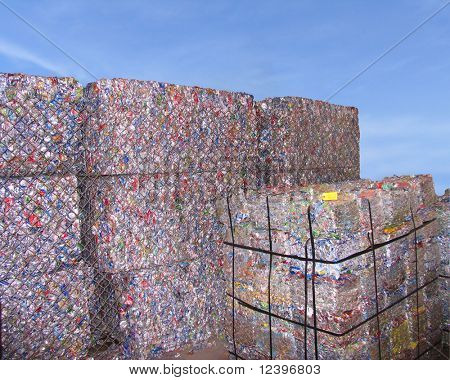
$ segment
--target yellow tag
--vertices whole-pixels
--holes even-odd
[[[327,192],[322,194],[322,200],[327,201],[337,200],[338,198],[338,193],[336,192]]]

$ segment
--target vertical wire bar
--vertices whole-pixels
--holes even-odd
[[[270,216],[269,199],[267,195],[266,199],[267,211],[268,228],[269,242],[269,247],[271,254],[270,253],[269,263],[268,286],[268,300],[269,322],[269,333],[270,355],[270,359],[273,360],[273,353],[272,330],[272,325],[271,306],[271,283],[272,263],[273,259],[272,250],[273,249],[272,242]]]
[[[310,205],[308,208],[308,215],[309,231],[311,243],[312,253],[312,277],[311,281],[312,287],[312,291],[313,313],[314,335],[315,355],[315,359],[318,360],[318,341],[317,322],[316,303],[315,284],[316,266],[315,247],[312,226],[310,209]]]
[[[374,245],[374,236],[373,221],[371,209],[371,205],[369,200],[367,200],[368,204],[370,224],[371,231],[370,234],[370,240],[372,252],[373,261],[374,269],[374,282],[375,292],[376,314],[377,326],[378,348],[378,357],[380,361],[382,357],[381,352],[381,334],[379,314],[378,288],[377,278],[376,261],[376,257]]]
[[[236,345],[235,334],[235,248],[234,244],[235,244],[233,227],[232,220],[231,211],[229,201],[229,197],[227,197],[227,206],[230,225],[231,236],[233,245],[232,248],[232,297],[233,295],[232,304],[232,333],[233,345],[234,355],[236,359],[237,357]]]
[[[415,264],[415,268],[416,290],[416,310],[417,318],[416,316],[417,322],[417,357],[419,357],[420,353],[420,327],[419,304],[419,293],[418,289],[419,285],[418,268],[418,263],[417,240],[417,234],[415,221],[413,211],[411,206],[410,204],[410,209],[411,215],[414,231],[414,242]]]
[[[304,289],[304,359],[307,360],[307,316],[308,296],[307,281],[308,265],[308,261],[305,261],[305,265],[304,284],[305,284]],[[305,257],[307,260],[308,256],[307,247],[307,242],[305,245]]]

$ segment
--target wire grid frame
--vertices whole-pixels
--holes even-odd
[[[1,236],[1,291],[0,295],[2,328],[2,359],[32,359],[77,358],[87,355],[92,341],[104,339],[104,327],[98,322],[105,306],[101,300],[108,287],[105,283],[106,277],[92,261],[89,235],[84,234],[87,205],[85,198],[82,136],[86,113],[82,87],[69,78],[62,79],[29,77],[20,75],[3,76],[1,107],[1,156],[0,166],[1,178],[2,218],[0,226]],[[99,336],[94,338],[90,334],[91,329]]]
[[[143,358],[155,353],[141,350],[146,341],[129,342],[129,338],[146,328],[155,336],[161,335],[166,349],[177,349],[168,342],[180,336],[171,336],[172,324],[153,320],[149,310],[142,310],[141,294],[157,288],[159,297],[168,299],[163,306],[169,309],[167,319],[187,307],[195,309],[198,301],[190,301],[189,286],[197,286],[197,275],[214,275],[207,267],[213,262],[198,247],[217,251],[214,234],[219,228],[211,213],[215,197],[235,186],[241,186],[247,176],[245,167],[240,167],[232,175],[221,167],[232,152],[241,152],[237,159],[245,162],[244,153],[229,143],[218,146],[222,124],[231,119],[237,124],[247,122],[238,118],[252,111],[245,102],[238,103],[233,112],[227,107],[217,107],[207,96],[229,97],[225,94],[205,89],[194,90],[195,106],[175,104],[161,98],[157,125],[180,124],[187,134],[182,138],[182,131],[173,128],[152,145],[152,155],[162,158],[147,165],[150,156],[137,157],[135,140],[119,139],[129,132],[128,124],[140,134],[155,121],[155,110],[134,98],[131,103],[119,95],[99,120],[106,101],[89,95],[96,85],[84,89],[73,80],[12,75],[7,77],[0,105],[1,133],[0,187],[2,200],[0,280],[1,359],[106,358],[123,356],[125,351],[130,357]],[[190,112],[193,119],[210,122],[199,136],[188,136],[191,120],[184,120]],[[120,133],[111,132],[111,140],[99,142],[98,131],[112,124]],[[114,241],[114,229],[121,229],[120,212],[131,221],[120,233],[124,241]],[[181,279],[178,285],[169,277],[157,278],[163,267]],[[194,323],[211,310],[202,305],[201,313],[186,323]],[[126,158],[137,161],[125,169],[116,163]],[[194,138],[202,143],[197,152],[189,148]],[[198,161],[193,164],[178,158],[181,153],[183,157],[194,156]],[[178,343],[183,345],[201,337],[189,336]],[[145,322],[143,326],[136,321],[137,311]],[[148,260],[138,257],[140,250],[150,256]],[[175,297],[177,306],[170,308],[171,297]],[[185,168],[173,165],[185,161]],[[165,285],[169,285],[173,294],[168,294]],[[157,139],[153,131],[149,141]],[[202,161],[213,163],[205,168]],[[143,270],[149,275],[139,277]],[[100,144],[109,144],[106,150]]]
[[[268,354],[260,358],[274,360],[273,333],[272,328],[273,320],[283,321],[303,329],[303,357],[297,358],[308,360],[308,345],[307,332],[312,330],[314,359],[319,360],[319,332],[334,337],[344,337],[372,321],[376,321],[377,356],[379,360],[388,358],[382,351],[380,317],[386,312],[414,297],[415,309],[416,338],[417,342],[415,359],[421,359],[434,352],[438,357],[449,359],[448,347],[442,339],[437,343],[431,344],[424,338],[427,345],[426,349],[421,349],[420,308],[419,293],[446,276],[438,275],[419,286],[418,265],[419,261],[417,232],[431,223],[437,223],[436,219],[425,221],[420,226],[416,226],[413,210],[410,205],[410,214],[412,225],[411,231],[382,243],[375,244],[373,220],[370,200],[367,199],[368,217],[370,224],[370,231],[367,236],[370,246],[366,249],[335,261],[316,259],[315,244],[311,214],[311,205],[307,210],[307,216],[309,231],[309,238],[304,247],[304,257],[274,252],[272,248],[271,217],[269,199],[268,195],[266,199],[267,219],[267,235],[269,250],[254,247],[236,243],[230,204],[230,197],[226,198],[231,242],[224,240],[224,244],[232,248],[231,265],[231,293],[226,293],[231,299],[231,338],[233,350],[228,350],[229,354],[237,360],[244,360],[248,359],[238,352],[236,336],[236,303],[241,306],[268,318]],[[373,285],[375,297],[375,313],[342,332],[333,331],[318,327],[316,297],[316,264],[334,265],[342,263],[371,253],[373,269]],[[411,235],[413,236],[414,246],[414,267],[415,289],[383,308],[379,304],[379,289],[377,272],[376,251],[383,247],[387,247],[398,241],[406,238]],[[271,312],[272,300],[271,295],[272,257],[288,258],[305,262],[304,277],[304,308],[303,321],[289,318]],[[242,249],[254,253],[261,253],[269,256],[269,266],[267,284],[267,310],[263,309],[245,301],[235,295],[236,270],[235,265],[235,249]],[[312,263],[311,284],[312,295],[308,295],[308,263]],[[308,297],[311,297],[312,305],[312,325],[307,315]],[[311,258],[308,253],[308,243],[311,248]]]
[[[99,96],[95,83],[84,89],[70,78],[58,79],[10,75],[0,103],[1,136],[0,182],[2,219],[0,225],[0,305],[1,359],[106,358],[124,357],[145,358],[158,353],[158,346],[149,352],[143,348],[150,339],[138,335],[143,331],[150,331],[151,337],[160,336],[166,350],[178,348],[168,342],[177,340],[184,330],[171,335],[173,323],[155,322],[143,306],[148,299],[141,299],[141,294],[161,296],[159,303],[169,310],[167,318],[186,308],[201,311],[193,323],[212,311],[193,301],[184,285],[196,286],[197,275],[214,276],[207,270],[212,261],[198,250],[185,248],[200,246],[211,252],[218,251],[216,237],[221,235],[211,215],[204,212],[212,207],[215,198],[250,183],[258,183],[261,167],[252,167],[252,154],[248,147],[239,147],[239,140],[253,146],[260,136],[241,136],[217,146],[225,125],[231,120],[231,136],[234,132],[233,123],[245,123],[245,117],[251,118],[253,111],[246,101],[238,103],[233,113],[226,107],[214,108],[214,102],[207,97],[218,95],[214,90],[196,89],[191,98],[204,97],[194,109],[179,100],[178,86],[170,86],[174,92],[157,104],[158,111],[144,99],[111,94]],[[147,143],[155,160],[151,162],[144,149],[136,149],[150,125],[164,126],[165,133],[150,131]],[[114,240],[114,231],[130,220],[118,235],[125,237],[122,241]],[[150,255],[149,247],[166,252],[159,259]],[[190,135],[187,127],[194,123],[201,134]],[[162,269],[170,274],[161,279],[154,275]],[[178,343],[184,345],[200,337],[188,337]],[[175,252],[179,254],[176,261],[165,260]],[[184,279],[179,284],[172,282],[171,275]],[[152,260],[141,259],[139,251],[145,252]],[[196,141],[203,142],[196,150],[192,148]],[[99,135],[112,125],[106,136]],[[172,294],[166,294],[164,287],[172,289]],[[148,271],[149,276],[141,276],[140,271]],[[229,101],[228,94],[218,92]],[[120,221],[121,212],[128,216]],[[172,299],[177,307],[168,306]],[[236,168],[236,161],[245,164]],[[303,169],[313,171],[327,168]],[[178,128],[167,128],[176,123]],[[195,163],[188,159],[196,156]]]

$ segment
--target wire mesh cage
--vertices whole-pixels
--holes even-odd
[[[220,228],[215,221],[213,206],[214,198],[236,186],[241,186],[247,176],[247,167],[256,148],[255,114],[253,100],[249,95],[159,83],[120,80],[100,81],[84,88],[71,78],[46,78],[15,74],[0,76],[1,102],[1,126],[0,195],[2,200],[1,241],[1,287],[2,359],[95,358],[146,358],[187,345],[201,345],[217,333],[219,316],[217,282],[212,280],[219,270],[218,260],[214,257]]]
[[[283,192],[260,191],[229,197],[222,206],[222,223],[227,224],[229,229],[225,246],[228,303],[227,322],[227,336],[231,358],[241,359],[414,359],[432,357],[448,358],[448,347],[442,337],[442,308],[438,283],[446,277],[440,273],[439,224],[434,214],[435,198],[409,204],[427,193],[426,185],[412,197],[410,191],[389,191],[389,196],[369,190],[372,183],[361,181],[340,185],[342,201],[331,207],[318,196],[326,187],[295,187]],[[390,181],[407,181],[425,184],[430,178],[408,177]],[[370,201],[377,203],[375,210]]]
[[[0,281],[1,359],[153,358],[177,349],[200,348],[222,335],[226,298],[223,292],[223,257],[219,254],[225,230],[216,213],[216,201],[243,189],[306,183],[356,179],[359,175],[359,135],[356,109],[296,98],[285,98],[255,102],[251,95],[193,87],[120,79],[97,81],[84,88],[73,78],[48,78],[16,74],[1,74],[0,79]],[[292,329],[292,338],[301,342],[304,326],[291,327],[289,323],[281,328]],[[336,157],[341,157],[340,165],[332,165]]]
[[[162,84],[119,81],[92,84],[85,91],[75,80],[14,75],[1,75],[1,196],[2,200],[1,249],[2,358],[31,358],[146,357],[187,344],[205,341],[216,332],[214,323],[206,324],[215,314],[212,310],[215,301],[214,286],[206,287],[198,280],[210,278],[217,272],[217,264],[210,255],[216,243],[212,235],[215,228],[211,202],[216,195],[238,182],[244,169],[235,164],[246,151],[235,145],[238,138],[219,141],[219,132],[242,133],[252,116],[252,100],[250,96],[202,89],[194,89]],[[230,174],[232,163],[237,173]],[[192,145],[193,138],[202,144]]]

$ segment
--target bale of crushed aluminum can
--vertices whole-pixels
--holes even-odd
[[[22,359],[37,358],[79,358],[85,355],[90,339],[89,316],[87,309],[87,304],[90,294],[87,268],[80,268],[81,257],[79,211],[79,198],[77,190],[77,180],[75,176],[54,175],[0,179],[0,206],[2,217],[0,224],[0,297],[2,306],[3,334],[4,338],[2,342],[6,358]]]
[[[87,163],[90,173],[107,174],[137,174],[187,172],[191,173],[208,172],[213,177],[222,175],[227,172],[232,172],[236,178],[247,172],[256,158],[256,115],[252,96],[247,94],[147,81],[114,79],[99,81],[89,84],[86,91],[87,109],[90,116],[86,128]]]
[[[120,328],[124,336],[123,345],[124,358],[141,359],[156,358],[162,354],[181,348],[191,347],[197,349],[207,344],[209,340],[218,336],[222,327],[222,295],[220,278],[221,264],[218,260],[205,255],[192,261],[181,261],[162,267],[157,266],[150,268],[114,274],[114,282],[119,301]]]
[[[88,122],[85,131],[88,173],[92,176],[103,175],[87,181],[92,190],[90,223],[94,241],[92,251],[101,271],[120,276],[125,271],[137,272],[156,265],[165,265],[159,270],[168,272],[175,261],[191,261],[201,256],[212,255],[217,251],[216,223],[214,213],[214,198],[219,194],[228,192],[235,187],[245,187],[254,170],[249,170],[255,159],[257,133],[253,100],[250,95],[153,82],[133,81],[116,79],[99,81],[87,87]],[[131,357],[152,355],[148,348],[155,335],[131,329],[132,336],[124,334],[131,348],[124,351]],[[175,286],[184,286],[189,279],[178,278],[167,290],[169,294]],[[171,350],[169,342],[163,340],[161,350]],[[178,329],[188,329],[187,324],[180,320]],[[193,291],[193,302],[197,302],[198,295]],[[217,300],[209,299],[210,305],[217,305]],[[181,344],[182,339],[175,337],[175,344]],[[143,305],[144,312],[151,305]],[[194,342],[201,339],[193,337]]]
[[[308,217],[308,208],[310,208],[311,219],[316,237],[316,257],[325,260],[338,260],[348,255],[348,252],[357,252],[367,248],[369,244],[367,234],[371,232],[369,208],[370,203],[374,236],[374,244],[379,244],[398,237],[427,221],[433,220],[435,216],[434,205],[437,197],[430,195],[419,202],[416,193],[434,192],[431,176],[385,178],[382,182],[371,182],[364,180],[325,184],[320,184],[302,187],[272,189],[268,191],[249,191],[237,193],[231,205],[234,216],[233,224],[235,228],[234,238],[236,243],[259,248],[269,249],[266,199],[262,194],[270,195],[270,199],[274,201],[271,207],[271,223],[274,247],[286,254],[303,254],[304,245],[310,237]],[[218,205],[223,224],[228,223],[225,199]],[[328,194],[339,196],[339,201],[323,201]],[[227,238],[229,242],[231,238],[228,230]],[[422,182],[428,185],[421,187]]]
[[[2,335],[3,359],[78,359],[83,358],[87,355],[91,340],[88,302],[92,291],[90,270],[84,264],[76,267],[38,275],[28,274],[15,277],[2,282],[1,286],[2,320]]]
[[[320,358],[378,358],[378,346],[376,316],[377,304],[381,311],[381,358],[411,358],[427,349],[427,342],[439,338],[439,330],[433,323],[439,313],[439,308],[432,296],[426,296],[435,286],[439,261],[437,242],[438,226],[433,213],[435,197],[431,177],[427,176],[385,178],[382,182],[359,181],[288,188],[284,190],[250,191],[232,196],[230,202],[233,236],[228,229],[226,240],[242,246],[234,248],[235,272],[234,292],[238,311],[235,318],[238,353],[256,358],[268,358],[268,316],[255,311],[252,307],[268,312],[268,291],[269,257],[264,251],[270,249],[267,200],[269,204],[272,250],[279,255],[272,257],[271,288],[271,311],[282,319],[272,317],[273,342],[282,341],[284,348],[274,345],[273,349],[280,358],[304,358],[304,328],[294,322],[308,323],[306,357],[314,357],[313,333],[309,328],[313,324],[312,285],[312,265],[296,258],[312,257],[308,215],[309,208],[316,258],[323,261],[316,264],[314,277],[316,315]],[[225,246],[225,266],[228,293],[232,294],[231,267],[233,247]],[[218,213],[223,224],[229,226],[227,204],[223,199],[218,205]],[[373,226],[377,273],[377,299],[375,295],[374,269],[370,236]],[[417,342],[417,309],[423,313],[420,317],[421,331]],[[231,347],[230,309],[227,315],[228,337]],[[415,301],[416,287],[425,287],[419,291],[419,308]],[[304,293],[306,276],[308,296]],[[366,254],[352,256],[360,252]]]
[[[112,287],[106,291],[100,284],[101,296],[109,300],[105,309],[93,307],[94,315],[104,317],[93,319],[100,332],[106,332],[123,343],[124,357],[133,358],[147,358],[190,345],[195,348],[220,335],[218,320],[224,315],[218,288],[221,278],[221,261],[218,255],[223,228],[216,220],[214,198],[220,190],[219,186],[211,185],[201,174],[187,175],[152,174],[104,176],[88,179],[85,185],[91,201],[89,217],[91,240],[87,253],[99,268],[99,278],[107,278]],[[114,329],[116,315],[119,315],[121,329]],[[126,306],[131,302],[129,296],[136,301],[131,309]],[[179,291],[184,297],[177,299]]]
[[[321,101],[295,97],[266,98],[256,103],[258,118],[258,152],[259,156],[258,165],[258,174],[262,184],[273,187],[324,182],[332,182],[359,179],[359,141],[358,110],[353,107],[340,106]]]
[[[22,74],[0,74],[0,176],[64,173],[75,174],[81,163],[81,129],[83,105],[83,87],[73,78],[40,77]]]
[[[92,180],[91,185],[94,195],[92,218],[92,233],[95,240],[95,259],[102,271],[113,272],[143,269],[155,265],[168,265],[181,260],[192,260],[206,254],[215,255],[223,227],[216,220],[214,199],[212,195],[218,188],[209,188],[202,175],[171,175],[155,174],[153,175],[104,176]]]
[[[37,176],[35,177],[7,178],[0,178],[0,208],[2,215],[0,222],[0,278],[6,279],[26,273],[34,274],[51,272],[75,266],[81,260],[80,249],[79,197],[77,191],[77,180],[75,176]]]
[[[449,319],[449,306],[448,293],[449,289],[450,267],[449,259],[450,245],[450,189],[447,189],[444,195],[440,197],[437,206],[437,210],[440,229],[438,240],[440,252],[440,267],[439,271],[440,277],[440,295],[442,303],[443,314],[442,329],[446,332],[447,338],[447,345],[448,343]]]

